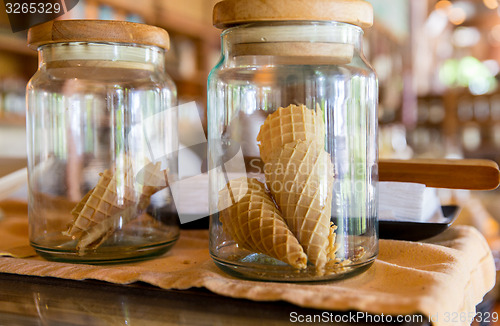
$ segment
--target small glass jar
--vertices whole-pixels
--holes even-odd
[[[169,35],[163,29],[141,24],[113,21],[68,20],[50,22],[33,27],[28,34],[28,44],[39,52],[39,68],[27,85],[27,115],[29,194],[29,231],[31,244],[40,255],[50,260],[89,263],[111,263],[143,259],[164,253],[175,243],[179,234],[179,224],[167,182],[176,178],[178,145],[175,85],[165,73],[165,52],[169,47]]]
[[[222,29],[222,58],[209,76],[208,113],[210,200],[210,254],[219,268],[239,277],[261,280],[288,281],[310,281],[335,279],[365,271],[372,263],[378,254],[378,226],[377,185],[378,181],[377,114],[378,89],[376,75],[362,54],[362,27],[371,26],[374,11],[369,3],[359,0],[348,1],[326,0],[297,1],[293,0],[224,0],[214,7],[214,25]]]

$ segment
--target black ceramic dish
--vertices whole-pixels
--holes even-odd
[[[417,241],[432,237],[442,232],[452,225],[460,210],[458,206],[442,206],[442,208],[444,219],[440,222],[422,222],[383,220],[379,220],[379,235],[381,239],[407,240],[412,241]],[[209,219],[208,216],[188,223],[181,224],[181,229],[208,229]]]
[[[449,228],[457,217],[460,210],[458,206],[442,206],[442,208],[444,219],[440,222],[422,222],[382,220],[379,221],[379,238],[384,239],[403,240],[416,241],[421,240],[435,236]]]

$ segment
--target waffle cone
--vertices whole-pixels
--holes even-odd
[[[135,182],[137,186],[141,187],[140,193],[143,198],[149,198],[155,193],[167,187],[167,175],[166,170],[161,170],[161,162],[155,163],[150,163],[143,169],[138,173],[136,177]]]
[[[324,143],[324,123],[321,116],[318,112],[309,109],[304,105],[297,106],[292,104],[285,108],[281,107],[276,111],[268,116],[263,124],[257,137],[257,141],[261,143],[259,146],[261,159],[266,163],[271,161],[273,157],[278,156],[285,144],[297,141],[317,141],[319,146],[323,147]]]
[[[82,221],[78,221],[78,220],[79,215],[86,204],[88,200],[92,194],[94,192],[95,188],[93,188],[85,195],[79,203],[75,206],[71,212],[71,213],[73,217],[73,223],[69,226],[69,230],[64,233],[71,236],[81,236],[83,232],[82,228],[78,227],[78,224],[81,224]],[[74,223],[77,222],[77,221],[80,223]]]
[[[81,202],[77,204],[71,213],[74,220],[64,234],[78,239],[77,249],[82,254],[88,249],[94,249],[98,247],[113,233],[119,225],[127,222],[141,214],[148,207],[152,194],[166,187],[165,177],[160,168],[160,163],[150,164],[139,174],[137,179],[133,177],[133,173],[129,171],[114,174],[111,170],[106,170],[101,174],[96,186],[82,198]]]
[[[288,226],[304,249],[310,262],[314,264],[317,269],[322,269],[328,261],[334,254],[334,227],[330,221],[331,217],[332,190],[334,181],[333,166],[329,154],[324,150],[323,146],[313,141],[298,141],[285,144],[279,156],[265,165],[266,183],[278,205]]]
[[[244,177],[230,181],[226,187],[219,193],[219,207],[223,207],[219,215],[224,231],[229,234],[240,247],[252,251],[264,254],[282,261],[298,269],[304,269],[307,265],[307,257],[297,240],[287,226],[274,202],[267,192],[264,185],[255,179],[249,179]]]

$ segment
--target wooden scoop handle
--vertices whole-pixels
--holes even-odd
[[[379,160],[379,181],[386,181],[411,182],[425,184],[429,187],[477,190],[490,190],[495,189],[499,186],[500,180],[500,172],[498,166],[494,161],[486,160],[469,159],[457,160],[435,159],[413,159],[411,160]]]

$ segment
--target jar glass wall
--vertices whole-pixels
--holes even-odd
[[[377,77],[362,55],[362,29],[353,25],[335,22],[263,22],[242,25],[226,29],[222,35],[222,59],[209,75],[208,115],[210,186],[210,253],[217,265],[230,273],[251,279],[304,281],[333,279],[363,271],[374,261],[378,251],[377,160]]]
[[[30,242],[39,254],[51,260],[103,263],[141,259],[163,253],[173,245],[179,234],[179,226],[168,185],[168,177],[175,178],[177,171],[177,118],[174,110],[170,110],[176,103],[175,85],[164,72],[164,50],[154,46],[99,42],[71,42],[44,45],[39,48],[39,69],[27,86],[28,112],[27,116],[28,148]]]

